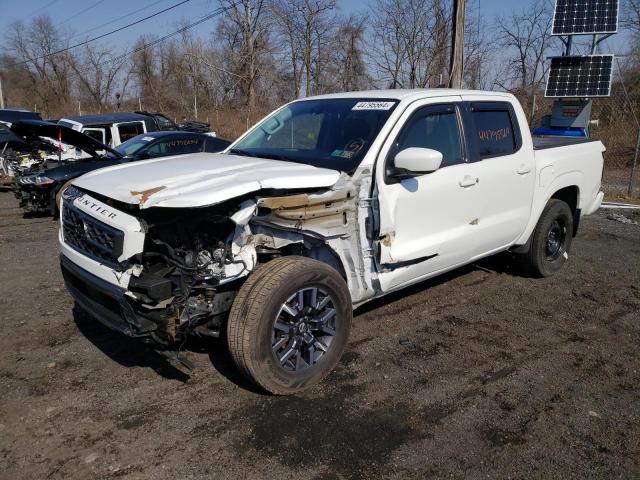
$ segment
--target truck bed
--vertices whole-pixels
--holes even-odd
[[[586,143],[598,141],[598,140],[588,138],[580,137],[547,136],[532,136],[534,150],[539,150]]]

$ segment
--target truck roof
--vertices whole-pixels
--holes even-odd
[[[143,121],[150,117],[147,115],[131,112],[114,112],[110,113],[78,116],[69,116],[60,120],[70,120],[85,125],[100,124],[133,121]]]
[[[304,100],[351,98],[378,98],[402,100],[446,96],[475,95],[514,98],[512,95],[506,92],[499,92],[476,90],[453,89],[445,88],[423,88],[421,89],[394,89],[372,90],[348,92],[320,95],[306,98]]]

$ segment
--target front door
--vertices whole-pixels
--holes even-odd
[[[379,263],[380,267],[379,279],[383,291],[389,291],[410,284],[467,261],[473,254],[474,221],[477,216],[477,198],[475,193],[478,182],[478,164],[467,163],[467,154],[463,139],[459,97],[455,97],[457,102],[452,101],[420,106],[405,114],[382,151],[378,162],[376,180],[380,217]],[[412,147],[431,148],[443,154],[442,166],[434,172],[405,179],[397,180],[388,176],[389,169],[397,152]]]

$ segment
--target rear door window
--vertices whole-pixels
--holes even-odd
[[[515,124],[510,104],[501,102],[489,102],[485,103],[479,102],[473,104],[471,114],[475,127],[475,139],[478,149],[478,153],[481,159],[493,157],[510,155],[516,152],[519,148],[519,131],[514,126]]]
[[[106,144],[105,131],[104,129],[90,128],[85,128],[82,133],[96,140],[101,143]]]
[[[157,142],[148,149],[147,152],[150,156],[161,156],[178,155],[199,152],[203,150],[203,137],[192,137],[184,136],[182,137],[173,137],[161,140]]]
[[[120,138],[121,143],[130,139],[145,132],[144,129],[143,122],[130,122],[126,123],[118,124],[117,128]]]

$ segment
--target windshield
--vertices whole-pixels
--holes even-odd
[[[150,136],[143,135],[139,135],[122,143],[118,146],[114,148],[117,152],[124,156],[129,156],[134,155],[148,145],[154,138]]]
[[[397,100],[375,99],[339,99],[309,100],[295,102],[267,118],[253,131],[232,148],[229,153],[290,161],[353,173],[368,150],[371,144],[397,104]]]

